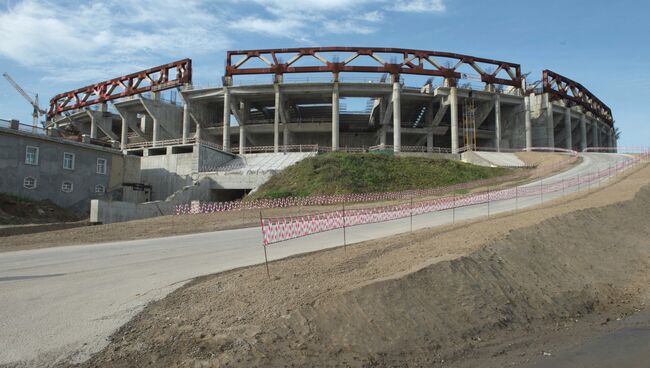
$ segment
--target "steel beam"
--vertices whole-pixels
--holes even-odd
[[[466,65],[472,68],[479,76],[481,81],[489,85],[499,84],[521,88],[522,82],[521,68],[519,64],[453,53],[395,48],[318,47],[311,48],[294,48],[227,51],[226,76],[258,74],[272,74],[328,72],[337,75],[341,72],[356,72],[387,73],[392,75],[411,74],[442,77],[449,80],[466,79],[467,75],[458,71],[462,65]],[[298,61],[307,58],[320,64],[313,66],[294,66]],[[361,56],[368,56],[370,60],[364,65],[352,65],[353,61]],[[267,67],[247,67],[248,61],[257,59],[263,62]],[[336,57],[326,58],[335,53],[353,54],[343,61],[337,61]],[[392,63],[385,62],[378,54],[389,54],[399,61]],[[503,71],[507,74],[507,78],[497,77]],[[488,73],[482,65],[490,67],[493,71]],[[443,59],[451,62],[443,66]],[[283,55],[288,61],[282,63]]]
[[[613,119],[611,109],[600,100],[581,84],[549,70],[543,70],[543,92],[550,95],[552,99],[568,101],[569,107],[577,105],[582,107],[603,121],[609,126],[613,126]]]
[[[135,95],[150,91],[154,92],[179,87],[192,81],[191,58],[177,61],[91,85],[71,91],[58,94],[50,100],[50,105],[47,115],[48,120],[58,114],[68,111],[121,98]],[[175,71],[174,77],[170,79],[171,71]]]

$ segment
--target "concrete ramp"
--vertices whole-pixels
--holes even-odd
[[[280,171],[308,157],[314,156],[317,153],[311,152],[306,153],[298,152],[290,152],[288,153],[265,153],[241,155],[225,164],[216,168],[216,172],[242,173],[240,174],[255,173],[272,173]]]
[[[528,166],[513,153],[476,151],[473,151],[463,153],[462,158],[463,161],[482,166],[499,167],[525,167]]]

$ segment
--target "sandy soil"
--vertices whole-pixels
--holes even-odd
[[[542,168],[548,167],[559,163],[564,160],[568,157],[566,154],[562,154],[549,152],[518,152],[514,154],[527,165],[535,166]]]
[[[0,244],[0,252],[70,245],[153,238],[177,235],[248,227],[259,226],[260,210],[245,210],[233,212],[176,216],[166,216],[128,222],[52,231],[39,233],[15,235],[2,237]],[[306,214],[326,211],[339,210],[341,205],[334,206],[320,206],[298,207],[286,209],[266,209],[262,211],[265,217]],[[518,153],[527,164],[546,167],[566,159],[566,155],[551,153]],[[524,179],[503,183],[490,187],[493,189],[521,184],[534,179],[539,176],[534,174]],[[393,202],[372,202],[360,204],[346,205],[349,208],[372,207],[397,203]],[[477,187],[465,192],[484,191],[486,187]]]
[[[199,278],[152,304],[112,336],[110,345],[82,365],[90,367],[165,366],[217,367],[224,366],[421,366],[484,367],[518,366],[542,354],[542,347],[563,333],[592,327],[645,308],[650,284],[650,223],[646,219],[650,196],[650,169],[646,166],[616,183],[588,194],[575,194],[571,201],[564,199],[539,208],[482,221],[420,231],[358,244],[272,262],[270,280],[262,265]]]

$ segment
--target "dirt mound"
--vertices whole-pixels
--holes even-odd
[[[606,307],[614,300],[626,299],[619,287],[639,278],[650,281],[646,272],[650,265],[647,239],[650,234],[650,224],[642,218],[650,201],[650,188],[646,188],[634,201],[605,208],[582,211],[548,220],[538,226],[519,230],[466,257],[437,263],[403,275],[376,281],[304,306],[276,321],[258,334],[254,340],[241,338],[228,353],[232,362],[245,357],[255,365],[320,365],[324,363],[363,365],[431,365],[441,354],[448,360],[468,353],[468,341],[486,339],[496,330],[528,327],[533,321],[546,320],[560,321],[579,317]]]
[[[152,305],[114,335],[109,346],[83,365],[90,366],[203,366],[428,366],[475,357],[479,348],[492,347],[498,355],[503,347],[519,343],[513,336],[537,335],[546,328],[553,328],[594,312],[627,313],[640,290],[650,286],[650,247],[647,242],[650,226],[645,217],[650,199],[650,187],[646,186],[632,200],[603,207],[577,211],[551,218],[533,226],[521,226],[504,235],[492,229],[516,222],[507,217],[469,226],[461,230],[426,232],[389,238],[378,246],[376,242],[350,247],[345,255],[341,249],[273,262],[271,269],[282,275],[268,281],[260,266],[201,278]],[[528,217],[539,217],[541,213],[521,213],[516,219],[524,224]]]
[[[38,224],[58,222],[67,222],[78,221],[81,219],[78,215],[71,211],[60,207],[48,200],[36,201],[4,193],[0,193],[0,225],[29,224]]]

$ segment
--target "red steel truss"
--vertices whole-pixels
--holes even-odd
[[[543,92],[548,94],[554,99],[562,99],[569,102],[572,105],[576,105],[581,106],[610,125],[614,124],[611,109],[600,100],[581,84],[549,70],[543,70]]]
[[[468,65],[480,75],[481,81],[487,84],[496,84],[512,86],[516,88],[522,88],[522,78],[520,65],[512,63],[452,53],[394,48],[319,47],[314,48],[298,48],[230,51],[227,53],[226,78],[236,75],[259,74],[270,74],[328,72],[336,74],[343,72],[363,72],[388,73],[393,75],[410,74],[441,77],[450,79],[454,84],[457,79],[466,78],[464,74],[458,71],[461,66]],[[301,59],[306,57],[317,60],[319,65],[313,66],[293,66]],[[333,53],[351,53],[349,57],[343,61],[330,60],[326,56]],[[355,59],[363,55],[368,56],[373,60],[366,65],[351,65]],[[246,67],[247,62],[254,59],[261,60],[267,67]],[[377,54],[390,54],[400,62],[390,63],[385,61]],[[278,59],[280,54],[289,57],[288,61],[283,62]],[[447,59],[448,64],[442,65],[441,58]],[[498,77],[499,72],[505,72],[506,76]],[[484,69],[495,69],[489,72]]]
[[[120,98],[139,94],[150,91],[160,91],[181,86],[192,81],[192,62],[190,58],[173,62],[91,85],[57,95],[50,100],[50,105],[47,115],[48,119],[63,112],[113,100]],[[170,72],[175,72],[174,76]]]

